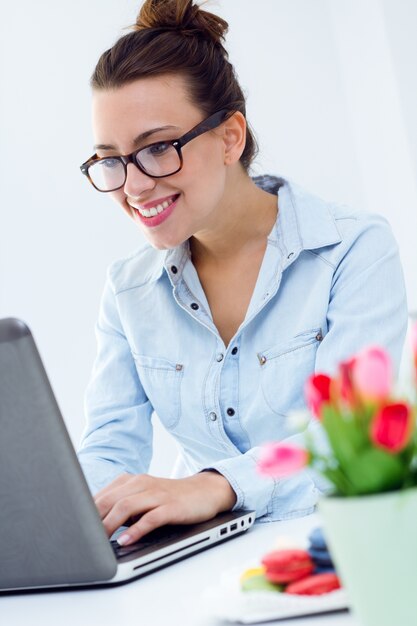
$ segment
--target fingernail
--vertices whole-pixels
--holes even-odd
[[[117,543],[121,546],[123,546],[127,544],[131,539],[131,537],[127,534],[122,534],[121,536],[117,538]]]

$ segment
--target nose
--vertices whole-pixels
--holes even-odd
[[[127,163],[127,173],[124,187],[124,191],[127,196],[134,198],[139,198],[144,192],[152,190],[155,188],[156,182],[154,179],[140,171],[133,163]]]

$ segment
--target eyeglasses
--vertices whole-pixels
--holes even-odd
[[[224,109],[213,114],[195,126],[180,138],[173,140],[155,142],[139,149],[127,155],[107,157],[99,157],[95,154],[80,166],[81,171],[99,192],[109,192],[122,188],[125,184],[127,176],[127,164],[132,163],[142,172],[146,175],[153,178],[160,178],[170,176],[180,171],[183,165],[182,147],[200,135],[219,126],[228,117],[234,112]]]

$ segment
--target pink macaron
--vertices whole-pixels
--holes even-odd
[[[304,578],[313,572],[314,568],[314,564],[308,552],[300,549],[286,549],[282,550],[276,550],[266,554],[262,560],[262,564],[265,568],[265,576],[268,581],[275,583],[289,583]]]
[[[335,590],[341,587],[340,581],[338,577],[335,573],[323,573],[309,576],[291,583],[286,587],[285,592],[290,594],[303,595],[321,595]]]

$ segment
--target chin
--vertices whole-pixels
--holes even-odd
[[[168,250],[179,246],[185,242],[189,237],[184,238],[172,236],[173,237],[163,237],[165,238],[152,237],[146,236],[149,234],[145,232],[146,238],[152,247],[158,250]]]
[[[176,246],[171,246],[167,244],[165,244],[161,242],[155,242],[151,240],[148,240],[152,247],[158,250],[167,250],[172,248],[170,247],[174,247]]]

